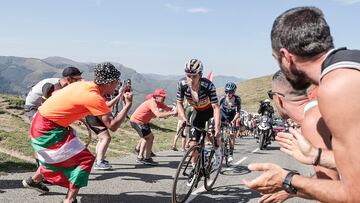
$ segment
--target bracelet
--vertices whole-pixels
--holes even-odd
[[[322,149],[320,148],[318,148],[318,153],[316,158],[313,163],[314,167],[315,166],[319,165],[322,152]]]

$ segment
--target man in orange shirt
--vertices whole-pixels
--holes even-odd
[[[167,95],[163,89],[156,89],[151,98],[148,99],[139,106],[132,115],[130,119],[131,126],[135,129],[141,138],[139,142],[140,146],[138,150],[139,150],[138,156],[136,161],[142,163],[150,165],[156,165],[158,164],[152,160],[151,156],[151,151],[153,143],[154,137],[149,124],[150,120],[155,117],[160,118],[164,118],[172,115],[176,115],[178,111],[172,111],[172,108],[168,107],[164,102]],[[144,151],[146,150],[145,159],[144,156]],[[165,110],[160,113],[160,109]]]
[[[72,202],[77,202],[76,197],[80,188],[87,185],[90,171],[94,162],[94,157],[81,141],[77,138],[76,133],[69,125],[75,121],[91,114],[98,117],[105,125],[109,129],[114,131],[119,128],[132,104],[132,92],[124,93],[124,97],[126,101],[126,105],[116,117],[112,117],[111,110],[107,106],[103,95],[108,94],[112,94],[119,83],[120,72],[110,63],[103,63],[96,66],[94,70],[95,74],[94,81],[84,81],[73,83],[62,89],[57,91],[48,99],[43,104],[39,109],[32,122],[30,143],[36,152],[40,163],[40,167],[34,176],[24,180],[22,184],[26,187],[38,190],[42,175],[47,180],[53,184],[68,188],[68,192],[64,201],[65,203]]]

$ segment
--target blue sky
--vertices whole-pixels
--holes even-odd
[[[249,1],[233,0],[184,0],[180,1],[160,0],[63,0],[59,1],[51,0],[9,0],[1,2],[0,13],[0,23],[2,27],[0,34],[0,55],[45,58],[51,56],[60,56],[83,62],[94,62],[113,61],[121,63],[141,73],[176,74],[183,74],[183,66],[189,58],[198,58],[204,62],[205,73],[212,70],[214,74],[229,75],[245,78],[252,78],[271,74],[279,68],[271,55],[270,32],[273,20],[284,11],[295,6],[316,6],[322,9],[329,24],[337,47],[360,48],[360,0],[319,0],[315,1],[275,0],[253,0]]]

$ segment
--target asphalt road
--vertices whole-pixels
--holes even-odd
[[[135,155],[119,159],[113,159],[109,161],[113,166],[113,170],[109,171],[102,171],[92,170],[88,186],[81,189],[78,198],[81,202],[144,202],[156,203],[171,202],[171,191],[173,179],[178,163],[182,156],[183,152],[166,151],[158,152],[154,160],[160,163],[156,167],[135,163]],[[190,197],[188,202],[204,203],[219,202],[231,203],[246,202],[257,202],[260,196],[260,194],[245,187],[242,183],[241,179],[252,179],[260,174],[258,173],[251,173],[247,168],[247,164],[255,162],[269,162],[276,163],[286,168],[297,170],[302,174],[311,175],[313,169],[298,163],[280,151],[278,146],[275,142],[266,149],[262,151],[258,150],[256,140],[251,138],[236,139],[233,165],[228,168],[223,168],[223,172],[219,176],[212,191],[205,191],[200,182],[199,187],[194,189]],[[67,189],[56,186],[50,186],[50,193],[43,195],[33,190],[23,188],[21,180],[30,176],[34,173],[32,172],[15,173],[4,176],[0,176],[0,202],[61,202],[65,196]],[[311,202],[311,201],[295,198],[286,202]]]

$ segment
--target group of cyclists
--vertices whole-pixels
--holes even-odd
[[[87,178],[92,167],[96,169],[112,169],[111,163],[104,159],[111,138],[109,130],[113,131],[120,127],[125,118],[132,103],[132,90],[121,87],[116,96],[112,95],[120,84],[120,72],[110,63],[97,64],[94,70],[94,81],[83,81],[81,71],[75,67],[69,67],[63,70],[63,78],[57,78],[45,79],[34,86],[29,93],[26,100],[25,110],[31,122],[30,142],[36,153],[35,157],[39,166],[38,170],[33,176],[23,180],[23,185],[28,188],[32,188],[44,193],[50,191],[43,181],[69,188],[64,202],[77,202],[76,196],[80,188],[87,185]],[[180,119],[179,126],[185,124],[193,127],[188,132],[189,141],[187,143],[190,147],[196,145],[199,140],[200,133],[198,129],[205,129],[206,123],[212,120],[213,130],[215,153],[215,161],[212,167],[217,168],[221,165],[222,156],[220,130],[221,124],[239,126],[240,121],[241,99],[236,94],[236,84],[231,82],[225,85],[225,95],[219,101],[214,84],[203,76],[203,63],[197,59],[191,59],[185,66],[185,77],[179,80],[177,91],[177,103],[175,108],[168,107],[164,102],[167,95],[163,89],[156,89],[154,93],[136,109],[130,118],[131,125],[140,136],[139,144],[134,150],[138,156],[136,161],[145,164],[158,165],[151,157],[154,137],[150,127],[150,120],[155,117],[161,118],[178,115]],[[75,135],[75,131],[69,124],[84,118],[88,126],[99,138],[96,148],[96,158],[91,154]],[[114,115],[109,109],[121,100],[125,100],[125,104],[122,110]],[[233,160],[234,133],[232,131],[229,161]],[[188,105],[184,108],[184,98]],[[185,151],[185,142],[182,147]]]
[[[321,146],[310,143],[295,129],[290,128],[290,133],[279,133],[277,139],[285,152],[299,158],[296,154],[300,152],[304,163],[337,170],[338,177],[324,179],[320,177],[312,178],[305,177],[294,171],[288,171],[272,163],[251,164],[247,167],[252,171],[262,171],[261,176],[253,180],[244,180],[244,185],[265,195],[259,200],[264,202],[283,201],[290,196],[299,196],[326,202],[360,202],[360,182],[356,178],[360,167],[358,132],[359,94],[354,94],[359,86],[360,54],[359,50],[334,49],[329,27],[324,18],[322,11],[313,7],[298,7],[286,11],[275,20],[271,33],[272,47],[272,54],[279,64],[282,73],[293,89],[289,92],[282,92],[273,86],[270,96],[274,99],[280,115],[297,118],[294,114],[295,110],[290,108],[290,104],[299,104],[303,101],[299,90],[306,89],[311,83],[319,86],[317,97],[318,122],[323,122],[326,130],[319,129],[317,124],[312,123],[308,129],[315,128],[322,137],[330,140],[331,145]],[[110,63],[101,63],[94,68],[94,81],[81,81],[81,73],[72,68],[71,72],[78,73],[74,75],[62,74],[69,80],[66,86],[60,79],[59,84],[45,88],[51,92],[51,97],[43,97],[44,101],[39,108],[26,106],[28,112],[37,112],[31,117],[30,144],[36,152],[39,167],[35,175],[22,181],[25,187],[44,191],[42,182],[43,178],[53,184],[69,188],[64,202],[77,202],[76,197],[80,188],[87,185],[89,174],[93,166],[107,165],[102,155],[95,157],[77,137],[75,131],[70,124],[89,115],[94,116],[103,125],[100,130],[117,130],[123,122],[132,104],[132,91],[120,87],[118,101],[121,97],[126,102],[121,111],[113,115],[104,96],[113,93],[119,85],[121,73]],[[151,98],[138,108],[131,121],[132,126],[140,136],[137,161],[153,164],[151,157],[151,148],[153,140],[149,122],[154,117],[164,117],[177,114],[181,120],[178,124],[191,127],[188,134],[190,147],[197,146],[207,122],[213,117],[213,150],[215,159],[211,164],[213,169],[219,168],[222,160],[221,139],[220,131],[223,124],[238,125],[242,100],[235,95],[236,86],[233,82],[225,85],[225,96],[218,100],[214,84],[203,76],[203,65],[200,60],[192,59],[184,66],[185,77],[178,81],[176,111],[163,105],[166,94],[163,90],[156,90]],[[184,99],[194,110],[190,117],[186,115]],[[100,141],[99,148],[106,150],[108,141]],[[195,168],[196,153],[190,157],[191,166]],[[234,145],[234,134],[232,133],[230,145],[232,156]],[[300,148],[305,145],[310,149],[307,153]],[[306,123],[306,117],[301,123],[303,128]],[[285,198],[280,198],[285,194],[289,195]],[[160,113],[159,108],[166,110]],[[139,118],[135,115],[146,115]],[[269,101],[264,101],[264,107]],[[229,156],[229,161],[234,157]],[[273,82],[279,78],[273,78]]]

